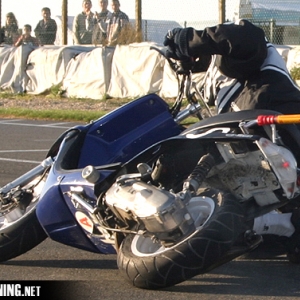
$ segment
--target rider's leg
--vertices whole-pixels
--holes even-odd
[[[290,237],[295,232],[295,228],[291,221],[291,219],[292,213],[278,213],[277,211],[273,211],[269,213],[259,217],[254,220],[254,224],[253,229],[257,234],[265,235],[263,234],[274,234],[274,235]]]
[[[290,212],[286,213],[282,213],[275,211],[269,213],[255,219],[254,222],[253,229],[256,233],[267,236],[278,236],[284,238],[282,246],[284,246],[288,258],[290,262],[300,264],[300,208],[295,208]],[[279,246],[280,249],[281,245],[277,243],[275,247]],[[278,249],[274,249],[275,252]]]

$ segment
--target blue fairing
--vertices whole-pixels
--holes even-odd
[[[181,127],[175,123],[169,111],[167,104],[159,97],[155,94],[151,94],[131,102],[112,112],[106,115],[93,124],[86,135],[84,143],[82,147],[78,167],[82,168],[89,164],[97,166],[113,162],[124,162],[131,158],[154,143],[169,137],[177,135],[181,132]]]
[[[76,207],[67,194],[70,190],[70,187],[82,186],[84,188],[85,192],[92,201],[94,197],[94,206],[96,203],[96,199],[94,195],[93,185],[82,179],[81,170],[71,172],[64,177],[60,183],[52,184],[40,200],[36,210],[37,217],[47,234],[52,240],[77,248],[92,252],[108,254],[115,253],[115,250],[112,244],[108,243],[103,235],[94,226],[94,229],[90,231],[86,231],[83,226],[80,225],[80,220],[74,216],[79,212],[81,213],[81,217],[89,218],[89,214],[85,209]],[[48,177],[54,178],[58,176],[57,172],[53,168]]]
[[[95,207],[96,203],[93,186],[81,177],[82,168],[88,165],[100,166],[116,163],[124,163],[155,143],[164,139],[180,134],[182,128],[175,123],[169,111],[168,105],[157,95],[152,94],[131,102],[108,114],[91,124],[72,129],[61,144],[55,163],[49,174],[37,208],[37,217],[50,238],[58,242],[74,247],[94,252],[107,253],[115,253],[114,247],[96,228],[91,231],[86,230],[90,217],[86,209],[73,203],[68,194],[72,188],[83,187],[89,199],[89,204]],[[114,169],[105,170],[104,166],[101,171],[103,181]]]
[[[74,247],[92,252],[99,252],[95,246],[87,239],[86,235],[82,229],[78,225],[63,199],[61,194],[59,190],[59,186],[52,186],[47,193],[47,199],[52,198],[52,202],[50,206],[47,201],[41,201],[37,209],[37,215],[39,219],[42,219],[43,223],[43,227],[51,239]],[[43,211],[47,211],[47,214],[43,213]]]

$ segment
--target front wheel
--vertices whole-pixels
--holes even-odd
[[[2,203],[0,207],[0,263],[16,257],[26,252],[41,243],[47,236],[40,224],[36,215],[36,206],[38,202],[40,192],[45,182],[45,178],[42,179],[38,178],[21,189],[16,189],[13,197],[18,197],[18,201],[12,202]]]
[[[165,248],[160,244],[155,242],[153,239],[139,235],[130,234],[124,239],[118,252],[118,266],[120,270],[133,285],[140,288],[151,289],[156,289],[163,288],[177,284],[197,275],[205,273],[214,268],[242,254],[238,252],[232,252],[232,248],[242,234],[247,230],[242,207],[231,194],[213,194],[209,197],[197,197],[192,199],[188,208],[195,221],[196,231],[191,234],[183,240],[169,248]]]

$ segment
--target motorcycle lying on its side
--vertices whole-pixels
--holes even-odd
[[[102,234],[98,229],[96,235],[85,231],[90,225],[87,220],[86,227],[81,206],[85,207],[84,211],[89,215],[91,207],[97,203],[79,200],[79,196],[71,200],[73,206],[69,212],[68,204],[63,200],[64,196],[60,186],[66,180],[70,182],[75,179],[84,167],[91,164],[103,170],[103,191],[107,188],[110,181],[121,168],[122,164],[158,141],[180,134],[185,128],[181,122],[191,117],[195,117],[199,119],[213,115],[192,80],[191,66],[184,68],[180,62],[175,62],[167,58],[162,48],[150,47],[165,57],[171,68],[175,72],[178,82],[178,94],[172,107],[156,94],[151,94],[135,100],[86,125],[70,128],[59,137],[48,152],[46,159],[39,165],[20,177],[0,188],[0,261],[6,261],[22,254],[36,246],[48,236],[54,239],[75,247],[97,252],[115,253],[113,232],[103,230]],[[36,215],[36,210],[38,205],[47,206],[46,212],[39,211],[39,219]],[[71,217],[70,213],[78,207],[78,212]],[[52,199],[50,204],[42,200],[49,197]],[[56,225],[50,225],[52,219]],[[84,180],[84,187],[88,183]],[[74,239],[75,234],[79,237]]]
[[[4,261],[21,254],[38,244],[47,236],[56,241],[74,247],[98,253],[116,253],[119,270],[136,288],[157,289],[174,285],[200,274],[205,273],[227,262],[256,248],[263,238],[252,230],[255,218],[291,203],[300,195],[296,153],[300,150],[300,134],[295,124],[300,123],[300,115],[283,115],[273,111],[240,111],[202,118],[202,111],[209,111],[205,103],[200,104],[201,92],[191,92],[190,70],[181,72],[182,78],[179,95],[171,110],[157,95],[148,95],[132,102],[88,125],[70,129],[60,137],[50,150],[46,160],[39,166],[1,189],[1,211],[0,260]],[[197,115],[200,121],[186,128],[175,122],[191,114]],[[184,93],[187,93],[188,107],[184,111],[180,109]]]

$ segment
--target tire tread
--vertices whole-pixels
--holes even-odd
[[[226,254],[237,240],[241,233],[245,231],[244,216],[242,208],[238,202],[234,199],[224,196],[224,202],[203,228],[189,239],[166,252],[154,256],[140,257],[135,256],[131,251],[131,243],[134,235],[130,235],[125,238],[119,250],[117,260],[119,269],[126,278],[136,287],[147,289],[158,289],[168,287],[180,283],[197,275],[205,273],[214,268],[216,261],[221,261]]]
[[[35,210],[32,210],[27,216],[21,219],[10,226],[5,227],[2,229],[0,229],[0,262],[3,262],[9,260],[27,252],[45,240],[47,236],[40,224],[38,220],[36,215]]]

